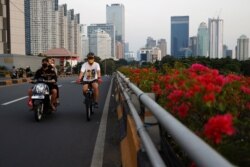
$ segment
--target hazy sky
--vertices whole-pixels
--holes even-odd
[[[129,44],[131,51],[136,51],[140,48],[145,46],[147,37],[150,36],[157,40],[164,37],[167,41],[167,52],[170,53],[170,20],[171,16],[178,16],[189,15],[189,36],[196,36],[199,25],[202,21],[208,23],[208,18],[215,18],[219,17],[224,20],[224,42],[230,49],[234,49],[237,43],[237,39],[243,34],[250,38],[250,0],[59,0],[59,4],[67,4],[69,9],[74,9],[76,13],[80,13],[81,24],[86,24],[87,26],[94,23],[106,23],[106,5],[109,5],[113,3],[122,3],[125,7],[125,39]]]

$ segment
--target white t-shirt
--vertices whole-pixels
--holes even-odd
[[[92,80],[98,79],[97,72],[98,71],[100,71],[100,67],[99,63],[94,62],[91,66],[88,62],[86,62],[82,65],[81,69],[81,73],[82,72],[84,73],[83,80],[84,81],[94,81]]]

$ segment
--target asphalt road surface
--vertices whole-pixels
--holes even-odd
[[[99,108],[95,110],[90,122],[86,122],[86,116],[82,93],[81,92],[81,85],[75,83],[76,77],[60,78],[58,83],[60,91],[60,104],[57,109],[56,113],[47,116],[39,123],[35,121],[33,112],[28,109],[27,102],[27,89],[33,85],[32,84],[26,83],[8,86],[1,86],[0,89],[0,167],[85,167],[90,167],[93,162],[97,160],[95,154],[98,132],[101,127],[100,124],[105,109],[113,112],[114,106],[110,106],[111,102],[105,100],[111,97],[110,91],[112,87],[111,77],[107,76],[102,78],[103,82],[100,86],[100,91]],[[109,146],[105,146],[104,158],[103,160],[104,166],[110,166],[111,158],[119,157],[119,155],[105,154],[108,150],[106,149],[112,150],[112,143],[108,142]],[[117,135],[107,130],[108,134],[115,136]],[[108,139],[115,140],[112,136],[107,136]],[[100,138],[98,143],[102,142],[102,138]]]

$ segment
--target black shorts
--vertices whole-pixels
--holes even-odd
[[[98,83],[98,80],[96,79],[92,81],[83,81],[82,83],[83,85],[87,84]]]

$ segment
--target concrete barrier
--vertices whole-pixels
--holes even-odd
[[[137,156],[141,145],[140,140],[137,133],[136,126],[131,116],[124,113],[123,109],[124,108],[120,105],[117,106],[117,111],[118,119],[120,123],[120,130],[123,132],[120,132],[121,138],[120,146],[121,152],[122,167],[137,167],[138,162],[137,161]]]

